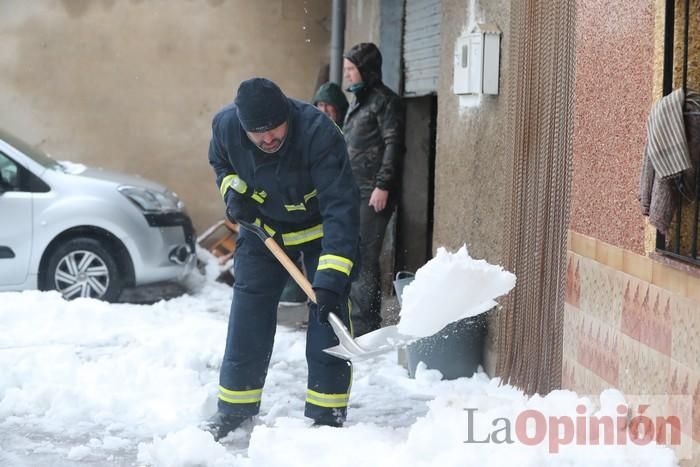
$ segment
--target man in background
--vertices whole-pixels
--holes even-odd
[[[344,54],[343,75],[347,88],[354,96],[343,125],[343,130],[353,173],[360,189],[361,202],[360,206],[361,268],[359,277],[352,287],[354,333],[358,336],[379,328],[381,324],[381,291],[379,258],[386,228],[398,198],[400,165],[404,152],[404,109],[400,97],[383,83],[381,70],[382,60],[381,53],[373,43],[359,43]]]
[[[349,105],[347,99],[340,86],[332,82],[327,82],[319,87],[311,103],[327,115],[342,129],[347,110]]]

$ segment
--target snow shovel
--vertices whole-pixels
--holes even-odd
[[[323,350],[329,354],[347,360],[357,361],[375,356],[412,342],[416,338],[400,334],[396,326],[388,326],[364,335],[355,340],[340,318],[333,313],[329,313],[329,322],[339,341],[338,345]],[[253,233],[261,240],[306,294],[311,301],[316,303],[316,296],[312,286],[296,265],[272,237],[261,227],[254,224],[242,221],[237,221],[240,226]]]

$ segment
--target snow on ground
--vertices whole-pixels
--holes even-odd
[[[523,444],[465,443],[466,439],[483,440],[494,430],[493,422],[497,417],[514,419],[525,409],[537,410],[546,415],[572,415],[578,403],[596,411],[591,401],[568,391],[556,391],[546,397],[525,398],[521,392],[479,372],[473,377],[443,382],[438,371],[419,368],[416,379],[409,379],[394,353],[356,364],[348,422],[344,428],[314,427],[302,416],[306,374],[303,331],[279,326],[259,417],[219,444],[197,426],[215,412],[218,369],[223,351],[231,289],[208,279],[195,293],[149,305],[109,304],[87,299],[66,302],[56,293],[29,292],[0,294],[0,466],[154,465],[159,466],[407,466],[591,466],[675,466],[673,452],[658,446],[562,446],[557,454],[550,454],[547,441],[531,447]]]

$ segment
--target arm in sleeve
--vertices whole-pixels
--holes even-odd
[[[212,135],[209,146],[208,155],[209,162],[215,173],[217,187],[224,201],[227,201],[228,190],[230,183],[232,177],[236,175],[233,168],[227,158],[225,149],[221,143],[220,136],[218,135],[219,119],[215,117],[212,126]]]
[[[317,190],[323,225],[322,249],[317,270],[315,274],[313,286],[317,288],[324,288],[341,294],[349,282],[356,259],[359,241],[359,191],[352,174],[345,143],[340,132],[334,128],[331,143],[326,149],[310,155],[312,181]]]
[[[383,110],[378,116],[378,125],[384,141],[385,146],[381,165],[375,177],[375,187],[388,191],[395,187],[399,173],[401,161],[404,151],[404,143],[405,123],[404,110],[401,101],[398,97],[390,98]]]
[[[257,202],[263,204],[264,198],[260,194],[253,192],[252,188],[248,186],[246,182],[238,176],[227,155],[227,151],[221,141],[221,127],[224,123],[216,116],[212,125],[212,137],[210,143],[208,156],[210,164],[214,170],[216,177],[216,184],[223,199],[228,204],[229,198],[234,195],[234,191],[242,195],[250,197]]]

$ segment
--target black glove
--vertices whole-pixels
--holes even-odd
[[[317,311],[317,315],[319,323],[324,324],[328,324],[328,315],[332,312],[339,316],[340,306],[340,298],[339,294],[324,288],[314,289],[316,295]]]
[[[238,223],[239,220],[244,222],[253,223],[259,215],[255,201],[248,197],[232,192],[227,198],[226,218],[233,223]]]

